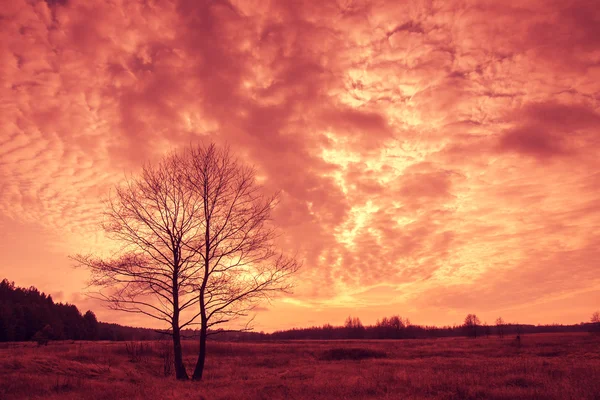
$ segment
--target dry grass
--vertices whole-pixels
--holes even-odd
[[[142,399],[149,398],[172,399],[186,398],[197,399],[436,399],[600,399],[600,337],[583,334],[547,334],[524,336],[519,347],[512,339],[482,338],[475,340],[464,338],[425,340],[388,341],[282,342],[258,344],[246,343],[210,343],[205,380],[201,383],[175,381],[173,377],[165,378],[163,369],[164,345],[155,342],[143,350],[143,355],[133,357],[124,343],[111,342],[89,343],[55,343],[39,348],[27,342],[0,346],[0,399]],[[189,369],[193,367],[195,343],[185,343]]]

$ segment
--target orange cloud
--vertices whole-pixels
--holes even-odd
[[[0,247],[0,273],[23,285],[36,284],[43,290],[64,293],[64,300],[79,301],[86,273],[72,271],[66,255],[107,246],[98,229],[103,196],[126,174],[172,150],[203,139],[230,144],[244,161],[255,165],[268,191],[281,191],[281,203],[274,217],[283,230],[282,245],[306,259],[295,295],[275,303],[256,320],[262,330],[325,322],[341,323],[349,312],[370,321],[389,313],[406,315],[416,323],[454,323],[472,311],[491,322],[501,313],[506,320],[526,321],[533,311],[544,317],[533,322],[579,322],[590,313],[581,300],[584,293],[598,294],[600,283],[595,274],[600,227],[599,169],[600,73],[598,62],[600,15],[593,0],[554,1],[530,0],[513,5],[480,1],[273,1],[36,1],[16,0],[0,9],[0,220],[3,232],[14,232],[10,242],[29,253],[27,257],[13,257],[10,247]],[[107,312],[99,317],[129,323],[123,316]],[[577,311],[570,309],[570,300],[577,299]]]

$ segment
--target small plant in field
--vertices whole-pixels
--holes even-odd
[[[158,353],[160,357],[163,362],[163,373],[165,377],[171,376],[173,372],[174,351],[171,343],[167,341],[160,341],[158,344]]]
[[[114,360],[113,356],[106,351],[103,351],[103,352],[102,356],[97,359],[96,365],[99,369],[100,370],[105,373],[109,373],[111,369],[111,368],[114,364]]]
[[[111,367],[115,365],[114,355],[106,346],[102,346],[99,356],[94,358],[94,364],[97,368],[99,372],[106,373],[110,373]]]
[[[17,358],[13,358],[11,361],[4,364],[6,368],[8,368],[14,370],[22,369],[24,366],[21,360]]]
[[[34,340],[37,344],[39,346],[47,346],[49,341],[49,339],[45,337],[42,336],[40,332],[38,332],[33,336],[32,340]]]
[[[61,375],[57,375],[56,380],[52,388],[57,393],[68,391],[81,388],[83,385],[83,381],[81,377],[74,378],[69,376],[61,377]]]
[[[132,342],[134,341],[125,343],[125,349],[130,361],[133,362],[139,362],[145,359],[147,355],[152,353],[152,349],[150,345],[143,342]]]

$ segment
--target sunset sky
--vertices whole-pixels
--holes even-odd
[[[513,323],[579,323],[600,306],[600,9],[596,0],[445,1],[272,0],[157,1],[99,0],[9,0],[0,6],[0,274],[21,286],[34,285],[59,301],[75,303],[82,311],[92,308],[101,320],[131,325],[151,325],[147,319],[111,311],[84,296],[88,272],[74,268],[68,255],[101,251],[108,245],[99,228],[103,200],[115,184],[171,150],[202,141],[226,142],[242,160],[255,166],[268,192],[282,191],[275,217],[287,249],[304,260],[294,294],[263,305],[254,324],[258,331],[330,323],[340,325],[350,313],[366,323],[397,313],[417,324],[455,324],[471,312],[491,324],[499,316]]]

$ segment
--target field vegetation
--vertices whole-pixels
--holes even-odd
[[[256,343],[210,342],[205,375],[203,382],[181,382],[174,379],[172,367],[172,346],[167,342],[52,342],[46,346],[37,346],[33,343],[0,343],[0,399],[7,399],[162,399],[473,399],[600,399],[600,338],[596,335],[579,333],[569,334],[525,334],[518,343],[514,337],[454,338],[372,341],[349,340],[341,341],[287,341]],[[194,365],[196,342],[185,341],[186,365]]]

